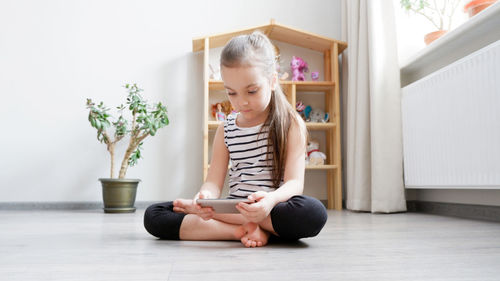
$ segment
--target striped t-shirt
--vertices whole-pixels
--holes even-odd
[[[256,191],[265,191],[267,192],[274,191],[272,179],[272,147],[270,147],[268,152],[268,143],[267,139],[268,133],[268,126],[260,125],[246,128],[236,126],[237,113],[229,115],[224,124],[224,140],[225,144],[228,149],[231,163],[231,167],[229,171],[229,178],[230,198],[245,198],[252,193]],[[269,154],[270,161],[266,160],[268,154]]]

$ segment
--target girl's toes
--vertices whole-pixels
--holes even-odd
[[[262,242],[258,241],[260,242],[257,242],[257,246],[260,247],[262,246]]]
[[[243,237],[241,240],[242,244],[246,246],[248,242],[249,241],[247,237]]]

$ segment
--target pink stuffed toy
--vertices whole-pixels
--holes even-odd
[[[308,65],[302,58],[294,56],[293,55],[291,63],[292,75],[292,81],[305,81],[305,79],[304,72],[308,72]]]

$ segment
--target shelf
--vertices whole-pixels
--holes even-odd
[[[306,170],[333,170],[337,168],[337,166],[335,165],[307,165],[306,168]]]
[[[336,125],[336,123],[323,123],[309,122],[304,123],[306,124],[307,129],[312,130],[327,130],[334,129]],[[216,130],[218,127],[222,122],[220,121],[208,121],[208,129],[211,130]]]
[[[309,122],[305,122],[307,129],[314,130],[325,130],[334,129],[336,125],[336,123],[323,123]]]
[[[213,79],[209,80],[209,90],[225,90],[223,81],[219,80],[211,80]]]
[[[305,91],[314,92],[331,91],[335,85],[335,82],[329,81],[280,81],[281,86],[282,85],[296,85],[296,91],[299,92]]]
[[[335,82],[329,81],[280,81],[281,86],[285,86],[296,85],[296,91],[310,91],[312,92],[317,91],[321,92],[322,91],[328,91],[332,90],[335,85]],[[225,90],[223,81],[219,80],[209,80],[209,90]]]
[[[208,129],[211,130],[216,130],[218,127],[222,122],[223,121],[208,121]]]

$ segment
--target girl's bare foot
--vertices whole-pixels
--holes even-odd
[[[238,239],[239,238],[243,245],[247,247],[260,247],[266,245],[269,239],[270,233],[260,228],[258,224],[250,222],[243,225],[236,230],[235,235]]]
[[[193,200],[191,199],[177,199],[173,202],[174,208],[172,209],[176,212],[179,212],[189,214],[195,214],[199,212],[200,208],[198,208],[198,205],[194,204]]]

